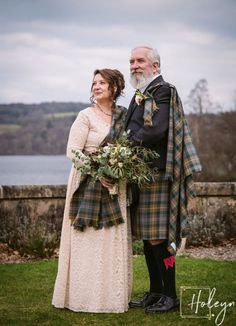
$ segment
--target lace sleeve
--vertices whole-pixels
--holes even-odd
[[[73,157],[72,149],[73,150],[81,151],[81,156],[85,156],[82,152],[86,143],[89,131],[89,120],[85,113],[83,111],[80,111],[76,119],[72,125],[70,131],[67,146],[67,156],[71,161]]]

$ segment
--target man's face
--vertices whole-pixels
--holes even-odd
[[[131,83],[135,88],[142,87],[142,85],[147,83],[157,72],[157,67],[158,69],[157,63],[153,64],[148,57],[148,54],[150,50],[145,48],[137,48],[133,50],[132,51],[130,61],[130,71]]]

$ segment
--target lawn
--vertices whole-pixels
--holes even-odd
[[[9,134],[9,132],[13,133],[19,129],[21,128],[21,126],[17,124],[0,124],[0,135],[6,132],[8,132]]]
[[[72,117],[76,118],[76,117],[78,113],[79,112],[57,112],[55,113],[51,113],[45,114],[45,117],[48,119],[52,119],[50,118],[57,119],[63,119],[68,117]]]
[[[216,292],[211,302],[217,305],[217,301],[222,307],[213,307],[211,311],[213,315],[210,320],[202,317],[205,312],[206,307],[199,310],[195,316],[201,316],[202,318],[182,318],[179,312],[174,312],[166,314],[145,314],[142,309],[130,309],[127,313],[119,314],[104,314],[82,313],[75,313],[65,309],[56,309],[51,304],[51,300],[57,269],[57,260],[40,261],[36,262],[9,265],[5,264],[0,265],[0,325],[13,326],[33,326],[38,325],[63,326],[86,325],[151,325],[174,326],[194,326],[217,325],[222,321],[223,311],[220,316],[219,314],[223,307],[224,303],[227,305],[236,299],[236,282],[235,277],[236,265],[236,261],[216,261],[204,259],[195,259],[182,256],[177,258],[177,283],[178,293],[180,293],[180,287],[183,286],[216,288]],[[134,282],[133,297],[138,297],[144,293],[148,287],[148,281],[147,272],[143,256],[134,257]],[[236,307],[227,307],[225,317],[221,325],[230,326],[236,325]],[[218,315],[218,320],[215,320]]]

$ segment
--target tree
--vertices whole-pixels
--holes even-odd
[[[236,111],[236,90],[234,90],[233,95],[233,103],[232,110],[235,111]]]
[[[212,103],[211,104],[208,88],[208,83],[206,79],[200,79],[195,85],[195,86],[190,92],[187,103],[192,110],[191,111],[201,116],[203,113],[207,113],[211,111]]]

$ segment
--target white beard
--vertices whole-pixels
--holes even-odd
[[[138,89],[146,87],[150,84],[153,79],[153,75],[146,76],[146,78],[143,74],[141,78],[142,79],[136,80],[135,75],[131,74],[130,77],[130,82],[133,87],[133,88]]]

